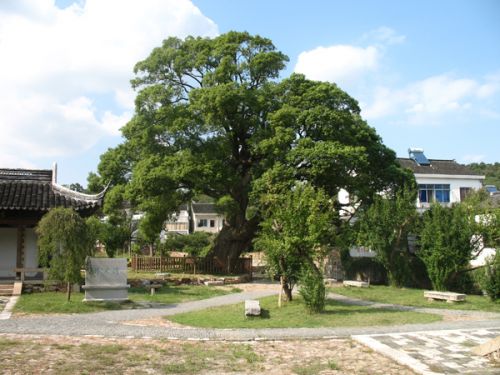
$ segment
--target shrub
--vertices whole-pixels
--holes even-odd
[[[487,262],[485,269],[484,277],[482,280],[482,287],[493,302],[500,298],[500,255],[498,252],[495,256]]]
[[[325,297],[326,291],[322,275],[318,272],[316,272],[309,267],[304,267],[300,275],[299,279],[301,286],[299,291],[304,300],[305,304],[307,308],[310,313],[318,313],[324,311],[325,301]]]

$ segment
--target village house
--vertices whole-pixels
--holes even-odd
[[[0,169],[0,280],[13,280],[17,278],[26,279],[40,277],[40,270],[38,266],[38,256],[37,237],[35,231],[35,227],[45,213],[55,207],[65,207],[72,208],[82,216],[89,216],[102,206],[105,191],[95,195],[89,195],[73,191],[57,183],[57,167],[54,163],[53,170],[4,169]]]
[[[222,229],[224,222],[224,216],[216,211],[214,203],[204,203],[190,202],[180,206],[178,212],[174,213],[169,220],[165,222],[164,230],[166,235],[173,234],[187,234],[197,232],[218,233]]]

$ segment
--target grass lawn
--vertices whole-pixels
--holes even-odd
[[[44,313],[84,313],[108,310],[113,310],[142,307],[138,302],[149,302],[169,304],[209,298],[226,294],[239,292],[240,290],[236,288],[229,289],[209,286],[187,285],[181,285],[177,286],[164,286],[156,291],[154,296],[149,295],[149,289],[143,288],[130,288],[128,295],[131,301],[123,303],[111,302],[82,302],[85,293],[72,293],[70,302],[66,302],[66,293],[60,292],[49,292],[26,294],[21,295],[14,309],[14,313],[28,313],[33,314]]]
[[[500,302],[491,302],[489,298],[485,296],[467,295],[465,302],[455,303],[447,303],[444,301],[434,301],[430,302],[424,299],[424,289],[399,288],[384,286],[374,286],[372,285],[368,288],[342,287],[328,288],[329,292],[335,293],[350,297],[377,302],[397,304],[411,306],[450,309],[477,310],[496,312],[500,312]]]
[[[244,303],[213,308],[170,316],[166,319],[182,324],[196,327],[225,328],[284,328],[307,327],[336,327],[359,326],[391,325],[413,323],[427,323],[442,320],[439,315],[377,309],[361,306],[345,305],[328,299],[325,311],[320,314],[308,314],[300,297],[295,297],[294,301],[284,304],[283,308],[278,308],[276,295],[260,299],[262,311],[262,316],[245,318],[244,313]]]

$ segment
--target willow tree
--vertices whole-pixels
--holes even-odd
[[[267,196],[275,185],[282,189],[304,179],[324,189],[334,200],[341,187],[353,193],[357,206],[377,190],[382,190],[397,180],[398,170],[393,152],[384,146],[375,131],[362,120],[357,102],[334,84],[310,81],[300,74],[280,81],[279,75],[289,58],[278,51],[269,39],[238,32],[230,32],[212,39],[206,38],[167,39],[143,61],[137,63],[132,84],[137,91],[135,114],[122,130],[126,142],[102,155],[98,170],[100,179],[113,181],[116,188],[126,184],[126,198],[147,214],[143,225],[151,232],[159,232],[163,221],[183,202],[200,193],[213,198],[227,221],[214,242],[212,254],[224,259],[237,257],[250,247],[262,217],[263,194]]]
[[[41,265],[49,268],[49,278],[65,282],[67,286],[67,300],[70,301],[71,293],[71,285],[81,280],[81,270],[84,266],[85,258],[92,253],[95,241],[91,236],[84,220],[73,209],[60,207],[52,209],[42,217],[36,229],[38,237],[39,259]]]

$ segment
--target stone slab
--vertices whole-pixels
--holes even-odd
[[[500,336],[497,336],[497,337],[491,340],[490,340],[483,344],[475,347],[471,350],[473,354],[484,356],[500,350]]]
[[[15,281],[14,284],[12,294],[14,296],[20,296],[22,293],[23,283],[20,281]]]
[[[261,311],[260,302],[257,300],[245,300],[245,316],[259,316],[261,315]]]
[[[344,286],[361,287],[369,287],[369,283],[361,281],[350,280],[347,280],[343,281],[343,283]]]
[[[430,291],[424,291],[424,297],[428,299],[437,300],[443,300],[453,302],[458,302],[465,301],[466,297],[466,294],[456,293],[452,292]]]
[[[209,286],[220,285],[224,285],[224,281],[222,280],[214,280],[212,281],[206,281],[205,280],[204,285]]]
[[[86,261],[85,284],[82,288],[86,291],[84,301],[124,301],[128,300],[128,288],[131,286],[127,284],[127,260],[124,258],[94,258],[88,257]]]

